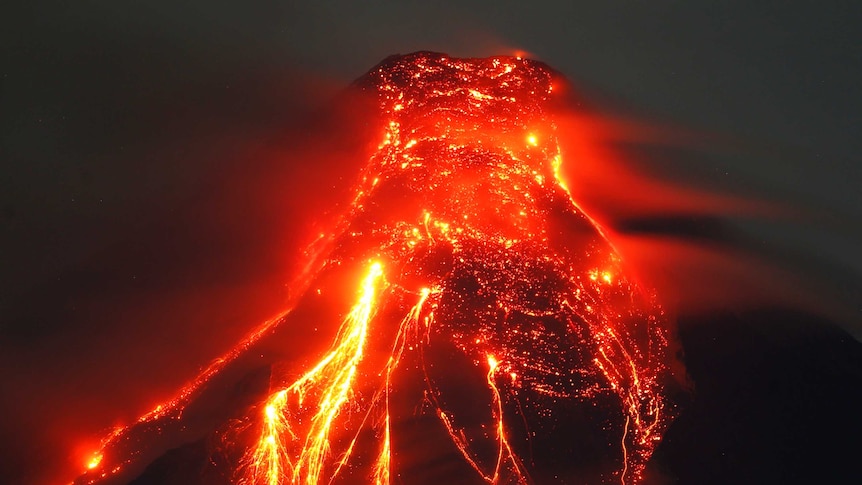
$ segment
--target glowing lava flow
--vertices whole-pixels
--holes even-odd
[[[645,466],[673,414],[662,385],[668,380],[667,323],[653,297],[627,278],[619,257],[600,229],[573,201],[559,173],[563,158],[554,127],[555,86],[563,81],[544,64],[520,58],[456,59],[435,52],[390,57],[355,83],[376,102],[381,140],[363,172],[353,202],[333,232],[324,236],[333,243],[313,281],[322,285],[346,271],[365,271],[357,300],[342,321],[330,350],[296,379],[273,373],[269,397],[241,421],[252,438],[233,440],[230,446],[246,449],[234,472],[234,480],[248,484],[390,483],[399,474],[398,443],[390,397],[401,376],[423,382],[424,405],[430,407],[445,434],[481,482],[496,484],[541,482],[542,470],[531,447],[541,445],[542,426],[563,419],[556,410],[564,403],[580,403],[597,413],[598,431],[614,454],[590,480],[641,483]],[[448,391],[453,374],[439,370],[457,365],[445,359],[461,359],[468,367],[458,374],[472,394]],[[587,435],[566,438],[588,442]],[[472,372],[485,379],[469,381]],[[94,473],[106,464],[95,462]],[[316,298],[309,291],[302,301]]]
[[[377,283],[382,274],[380,263],[373,263],[364,281],[360,298],[345,320],[332,350],[312,369],[291,385],[271,396],[264,408],[264,434],[250,457],[250,483],[264,482],[273,485],[281,483],[285,477],[291,478],[291,483],[318,484],[330,446],[329,435],[335,419],[350,396],[354,381],[357,366],[362,360],[370,322],[375,304]],[[299,419],[291,420],[290,397],[295,396],[299,408],[309,408],[316,412],[310,417],[307,429],[299,437],[295,432]],[[299,440],[303,444],[295,456],[291,456],[289,443],[284,442],[287,434],[291,440]],[[309,406],[306,402],[312,393],[316,395]],[[344,458],[350,457],[347,451]]]

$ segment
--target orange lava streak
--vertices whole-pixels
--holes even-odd
[[[518,483],[526,483],[526,479],[520,463],[510,446],[506,435],[506,431],[504,421],[502,399],[499,390],[495,381],[495,374],[499,364],[495,358],[489,354],[487,358],[489,369],[487,375],[487,382],[492,392],[493,399],[492,403],[493,409],[493,417],[496,423],[495,427],[496,437],[498,444],[498,455],[494,471],[490,479],[486,476],[486,480],[492,484],[498,483],[504,462],[504,460],[510,462]]]
[[[447,414],[440,408],[439,404],[435,402],[438,416],[445,427],[453,442],[463,457],[478,474],[486,481],[490,481],[491,477],[487,476],[471,453],[467,438],[461,430],[456,430]]]
[[[423,306],[431,292],[429,288],[423,288],[420,293],[420,298],[417,304],[413,307],[405,318],[401,321],[392,351],[386,366],[383,392],[384,396],[384,434],[382,447],[374,466],[373,481],[376,485],[389,485],[391,476],[391,422],[389,403],[389,395],[392,384],[391,380],[393,371],[397,368],[407,342],[408,334],[413,337],[419,334],[417,324],[421,314]]]
[[[330,451],[330,433],[335,419],[349,398],[357,367],[362,360],[370,321],[375,306],[379,281],[383,274],[382,264],[373,262],[362,284],[360,298],[345,319],[331,351],[312,369],[288,387],[273,394],[264,406],[263,419],[264,427],[259,441],[247,458],[248,473],[243,481],[247,483],[276,485],[283,483],[315,485],[319,483]],[[295,430],[301,423],[293,414],[316,409],[302,437]],[[301,449],[291,454],[293,441],[302,441]],[[297,410],[291,409],[292,399],[295,395]],[[313,393],[310,404],[305,400]]]
[[[385,418],[383,446],[374,468],[373,481],[375,485],[389,485],[391,473],[391,454],[390,431],[390,418],[387,404],[387,409]],[[386,399],[388,400],[388,395]]]
[[[111,467],[107,469],[104,458],[112,448],[121,446],[120,440],[126,437],[134,428],[167,420],[178,422],[182,417],[184,409],[199,393],[204,386],[217,374],[268,333],[290,313],[290,308],[261,323],[258,328],[243,339],[238,345],[222,356],[214,360],[190,382],[180,389],[176,395],[168,400],[155,406],[152,410],[138,418],[133,425],[125,426],[117,426],[108,434],[102,438],[98,451],[94,452],[86,465],[87,471],[73,483],[79,484],[92,484],[111,475],[118,474],[130,460],[126,460],[113,463]]]
[[[621,471],[620,476],[620,480],[622,485],[626,484],[625,478],[628,470],[628,466],[626,442],[630,420],[631,418],[627,415],[621,441],[621,446],[623,453],[623,461],[624,465]]]

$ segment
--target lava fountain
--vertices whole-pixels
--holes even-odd
[[[628,277],[619,256],[600,228],[573,201],[559,172],[564,159],[555,132],[554,113],[563,79],[542,63],[520,58],[455,59],[442,54],[421,52],[387,59],[354,83],[356,88],[376,100],[379,143],[362,172],[347,210],[313,247],[310,268],[295,305],[260,328],[164,404],[134,424],[109,434],[78,483],[94,483],[111,478],[134,461],[141,436],[166,433],[213,378],[261,339],[290,338],[292,315],[322,306],[320,293],[347,285],[356,289],[354,302],[324,315],[341,315],[329,348],[300,365],[272,366],[267,395],[213,432],[229,467],[228,481],[247,484],[413,483],[407,464],[415,439],[399,438],[411,425],[433,427],[446,439],[449,452],[468,472],[457,483],[524,484],[554,481],[542,468],[542,448],[584,450],[576,446],[542,443],[547,430],[573,418],[580,433],[565,435],[568,443],[600,443],[581,455],[562,458],[573,463],[604,463],[565,483],[642,483],[646,464],[674,414],[665,385],[670,382],[669,323],[653,294]]]

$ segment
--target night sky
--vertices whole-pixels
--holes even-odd
[[[154,2],[32,2],[0,15],[0,366],[0,483],[27,483],[71,478],[106,428],[139,416],[284,303],[302,244],[334,210],[362,163],[353,156],[356,140],[331,136],[341,125],[321,114],[341,89],[390,54],[432,49],[463,57],[524,52],[567,75],[585,109],[687,135],[616,140],[640,177],[740,202],[708,210],[680,196],[665,213],[642,215],[637,200],[617,194],[607,178],[586,170],[580,183],[585,203],[627,238],[670,237],[740,263],[723,271],[697,257],[683,261],[665,255],[633,254],[632,259],[646,263],[680,306],[681,339],[695,393],[656,456],[663,474],[680,483],[852,483],[860,478],[852,463],[860,449],[862,390],[862,195],[862,136],[862,5],[848,1],[817,2],[462,2],[448,7],[422,2]]]

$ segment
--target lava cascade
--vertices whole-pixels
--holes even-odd
[[[399,463],[400,405],[408,395],[417,398],[411,413],[430,416],[479,483],[502,484],[543,482],[532,446],[569,405],[595,411],[611,468],[600,470],[597,480],[631,484],[642,482],[646,464],[674,413],[664,386],[669,377],[668,322],[653,295],[628,278],[620,258],[599,227],[575,204],[559,173],[563,158],[553,122],[562,79],[543,63],[519,58],[456,59],[442,54],[421,52],[387,59],[355,82],[355,88],[374,98],[379,112],[367,122],[379,124],[379,144],[361,174],[350,205],[330,232],[322,234],[312,251],[317,254],[296,307],[313,307],[327,289],[348,280],[357,291],[353,306],[338,311],[344,315],[328,350],[311,359],[307,368],[273,367],[268,396],[217,431],[225,447],[234,450],[229,480],[245,484],[404,483]],[[95,483],[116,474],[135,459],[122,453],[133,434],[160,434],[172,420],[176,422],[210,379],[263,338],[285,338],[294,307],[266,323],[167,402],[128,428],[119,428],[107,436],[78,483]],[[451,390],[445,360],[454,358],[466,364],[457,366],[470,391]]]

